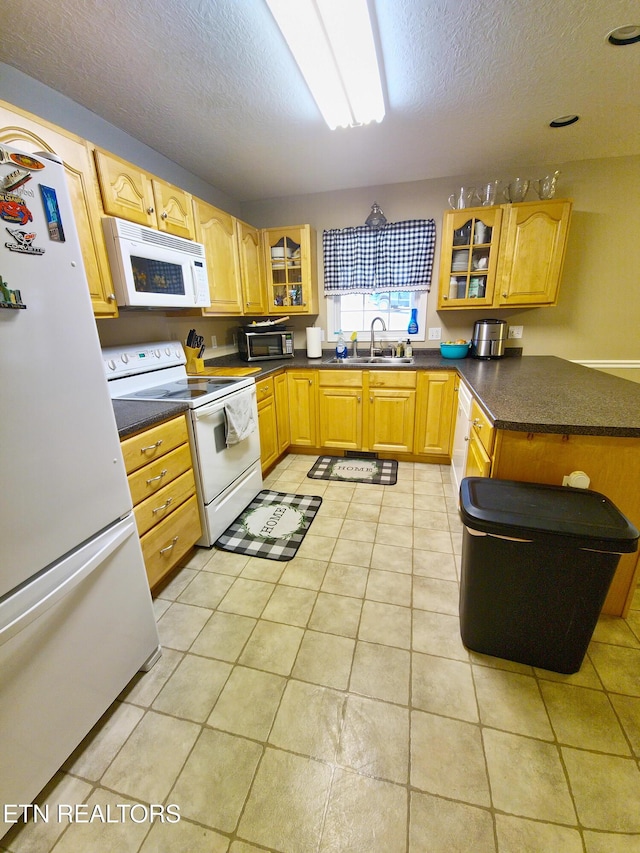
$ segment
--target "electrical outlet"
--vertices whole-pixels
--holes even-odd
[[[217,348],[217,338],[215,335],[211,335],[211,348]]]
[[[508,339],[521,339],[523,334],[523,326],[518,325],[514,326],[510,326],[508,332]]]
[[[441,327],[432,327],[428,329],[428,340],[441,340]]]

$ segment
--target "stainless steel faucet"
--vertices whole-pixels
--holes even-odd
[[[386,325],[384,320],[381,316],[377,316],[373,318],[371,323],[370,334],[371,341],[370,348],[370,357],[374,357],[376,353],[375,341],[374,332],[374,325],[378,320],[382,325],[382,330],[387,331]]]

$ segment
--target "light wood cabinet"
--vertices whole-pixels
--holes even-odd
[[[419,371],[417,377],[416,414],[414,444],[414,453],[426,455],[450,457],[453,432],[455,389],[456,373],[452,371]]]
[[[505,206],[502,228],[502,234],[496,284],[496,295],[495,304],[499,307],[556,305],[565,255],[572,206],[572,202],[567,200],[550,200]]]
[[[201,529],[186,419],[185,414],[174,418],[122,440],[121,447],[127,473],[134,511],[149,583],[152,589],[158,585],[194,545],[201,535]]]
[[[438,310],[486,307],[500,308],[516,307],[542,307],[556,304],[565,256],[572,206],[571,200],[550,200],[447,211],[444,216],[440,263]]]
[[[289,370],[287,374],[287,384],[289,403],[290,444],[297,447],[318,447],[317,426],[317,397],[318,371],[310,370]]]
[[[121,218],[177,236],[195,240],[195,226],[191,195],[185,191],[154,176],[134,165],[110,153],[96,148],[94,154],[98,180],[104,211],[107,215]]]
[[[242,288],[244,314],[267,314],[267,304],[265,288],[265,277],[261,235],[261,231],[237,219],[236,223],[239,252],[240,273]]]
[[[409,453],[413,451],[417,375],[415,371],[398,371],[370,370],[368,374],[368,403],[366,441],[366,449],[372,451],[400,452]]]
[[[308,224],[288,227],[263,229],[264,262],[266,271],[266,289],[269,314],[318,314],[316,251],[317,236],[315,231]]]
[[[101,213],[95,183],[95,176],[89,148],[85,141],[41,119],[4,102],[0,102],[0,143],[16,147],[29,153],[45,150],[59,155],[63,160],[88,283],[95,316],[100,318],[117,317],[118,313],[110,272],[101,222]]]
[[[256,391],[261,450],[261,469],[264,474],[276,460],[279,455],[276,401],[274,391],[274,381],[271,376],[256,382]]]
[[[363,431],[363,371],[319,370],[318,382],[319,440],[321,447],[329,449],[348,449],[357,450],[362,449]]]
[[[218,315],[241,315],[243,311],[243,299],[241,283],[237,228],[235,217],[199,199],[193,198],[196,240],[204,245],[206,259],[211,306],[202,309],[203,316]]]
[[[489,477],[491,472],[491,459],[483,445],[476,431],[472,428],[470,431],[468,445],[465,473],[465,477]]]
[[[493,305],[501,226],[503,212],[501,207],[496,206],[446,211],[444,218],[441,249],[438,310],[450,308],[483,307]]]
[[[290,418],[289,411],[289,402],[287,380],[287,376],[284,371],[274,376],[274,393],[276,405],[277,423],[277,437],[278,455],[284,453],[290,443],[290,437],[289,422]]]

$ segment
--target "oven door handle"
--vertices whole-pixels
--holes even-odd
[[[247,394],[255,398],[256,394],[255,385],[253,385],[239,390],[223,398],[193,410],[193,414],[196,421],[207,419],[219,413],[224,417],[224,413],[225,403],[232,399],[236,400],[238,396]]]

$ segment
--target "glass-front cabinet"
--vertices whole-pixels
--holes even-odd
[[[447,211],[444,218],[440,267],[439,298],[438,309],[480,306],[491,306],[493,303],[502,215],[501,207],[482,207]]]
[[[268,307],[269,314],[317,314],[316,257],[316,231],[307,225],[280,228],[264,229],[264,238]]]

